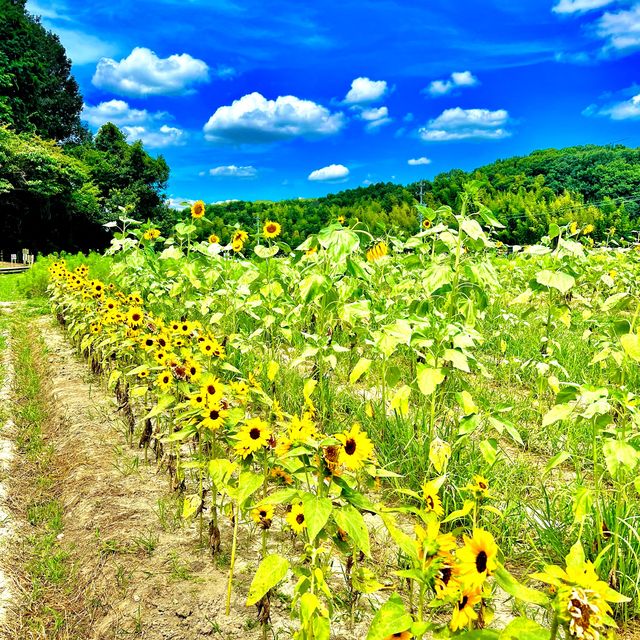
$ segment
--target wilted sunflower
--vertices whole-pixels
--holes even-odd
[[[372,458],[374,452],[374,448],[366,433],[360,431],[360,424],[354,423],[350,431],[341,434],[337,434],[336,437],[342,444],[339,457],[339,463],[348,469],[352,470],[356,470],[362,467],[364,463]]]
[[[271,438],[272,433],[268,423],[257,417],[247,420],[236,436],[238,443],[235,447],[236,453],[244,458],[251,454],[268,445]]]
[[[270,470],[269,476],[274,480],[281,482],[285,484],[292,484],[293,479],[290,474],[280,467],[275,467]]]
[[[301,533],[306,526],[303,502],[297,502],[292,504],[290,509],[286,516],[286,521],[294,532],[298,534]]]
[[[192,218],[196,219],[200,219],[204,217],[205,213],[205,204],[202,200],[198,200],[193,204],[191,208],[191,212]]]
[[[487,531],[480,529],[475,529],[473,533],[473,537],[464,536],[464,547],[457,551],[456,555],[459,561],[461,578],[464,583],[470,587],[481,586],[486,578],[491,575],[497,567],[497,558],[498,548],[492,535]]]
[[[467,627],[470,623],[478,618],[478,616],[473,607],[481,601],[481,590],[479,586],[474,588],[468,588],[463,590],[460,595],[460,599],[455,603],[453,611],[450,626],[453,631]]]
[[[383,241],[376,244],[366,252],[366,256],[368,261],[373,262],[387,255],[388,253],[388,248],[387,244]]]
[[[224,423],[225,418],[228,416],[228,411],[224,409],[218,404],[212,404],[201,413],[203,419],[200,424],[200,425],[213,431],[219,429]]]
[[[219,236],[214,233],[208,237],[208,242],[212,244],[217,244],[221,241],[220,240]]]
[[[267,505],[257,505],[251,512],[251,517],[257,525],[264,529],[269,529],[272,523],[274,512],[274,506],[269,504]]]
[[[272,221],[265,221],[263,228],[263,233],[265,238],[270,239],[275,238],[279,236],[281,232],[281,226],[278,222]]]

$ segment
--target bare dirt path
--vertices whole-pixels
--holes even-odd
[[[35,321],[46,345],[50,385],[53,399],[55,460],[59,470],[65,524],[62,543],[70,553],[75,567],[74,586],[84,601],[83,628],[91,630],[82,639],[144,638],[151,640],[194,640],[207,637],[228,638],[260,638],[260,632],[255,626],[255,611],[245,607],[240,595],[233,596],[231,616],[223,615],[227,573],[216,567],[206,550],[199,549],[196,529],[182,527],[179,514],[180,505],[169,492],[165,474],[159,474],[154,463],[145,464],[143,455],[124,445],[123,427],[114,402],[90,374],[87,366],[77,358],[63,333],[48,315]]]
[[[13,369],[8,330],[3,330],[0,334],[0,339],[5,345],[0,357],[0,551],[9,541],[14,532],[7,502],[7,490],[6,481],[9,469],[14,456],[13,441],[13,435],[14,425],[8,410],[13,381]],[[5,567],[0,564],[0,630],[3,625],[13,598],[15,587],[11,578]],[[0,302],[0,315],[6,316],[11,314],[13,310],[13,304]]]

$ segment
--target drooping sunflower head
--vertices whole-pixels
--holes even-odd
[[[281,226],[278,222],[272,221],[265,221],[263,228],[263,233],[265,238],[270,239],[275,238],[279,236],[281,232]]]
[[[205,213],[205,204],[202,200],[198,200],[193,204],[191,208],[191,212],[192,218],[196,219],[200,219],[204,217]]]
[[[238,242],[243,243],[245,243],[248,239],[248,234],[246,231],[242,230],[238,230],[236,231],[235,231],[232,237],[232,243]]]
[[[434,513],[439,519],[444,513],[444,511],[441,500],[438,494],[438,488],[434,480],[423,484],[423,490],[424,510],[428,513]]]
[[[478,616],[473,607],[481,601],[481,590],[478,586],[473,588],[465,588],[460,592],[460,596],[453,609],[450,626],[453,631],[467,627],[472,622],[478,618]]]
[[[366,252],[366,257],[369,262],[373,262],[380,259],[388,254],[388,248],[387,244],[383,241],[377,243]]]

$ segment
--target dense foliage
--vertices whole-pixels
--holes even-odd
[[[63,140],[86,135],[81,126],[80,115],[83,103],[77,83],[71,74],[71,64],[57,35],[46,30],[40,23],[39,19],[27,13],[25,6],[26,0],[0,0],[0,121],[10,125],[18,132],[31,132],[48,139]]]
[[[524,244],[536,241],[543,236],[551,223],[565,224],[575,220],[579,225],[594,224],[594,240],[602,240],[609,236],[625,237],[640,214],[640,150],[619,146],[587,146],[536,151],[528,156],[501,160],[470,172],[457,169],[437,175],[432,181],[424,181],[422,185],[424,204],[435,209],[442,205],[455,206],[463,184],[473,179],[481,183],[481,199],[506,227],[498,236],[502,241]],[[344,218],[347,224],[362,222],[375,232],[389,229],[406,236],[418,230],[419,218],[415,208],[420,188],[419,182],[405,186],[392,183],[379,183],[314,199],[299,199],[276,202],[260,201],[254,202],[238,201],[209,206],[207,214],[213,223],[213,230],[225,240],[233,233],[232,228],[237,225],[253,228],[262,220],[271,219],[279,221],[285,229],[284,240],[294,245],[326,224]]]

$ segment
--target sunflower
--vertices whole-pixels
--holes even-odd
[[[305,442],[319,438],[318,437],[318,433],[316,428],[309,413],[305,412],[300,419],[299,417],[294,415],[291,420],[288,430],[288,437],[293,442]]]
[[[423,490],[424,510],[428,513],[433,512],[439,519],[444,513],[442,503],[438,495],[438,488],[434,480],[423,484]]]
[[[193,394],[189,397],[191,406],[198,408],[204,408],[206,405],[206,394],[198,392]]]
[[[242,230],[238,230],[233,234],[232,239],[232,243],[234,243],[239,242],[244,244],[248,239],[248,234],[246,231]]]
[[[294,532],[298,534],[301,533],[306,526],[303,503],[301,501],[292,504],[286,516],[286,521]]]
[[[102,326],[100,322],[92,322],[90,326],[90,332],[95,334],[99,334],[101,332]]]
[[[143,235],[143,239],[152,241],[156,239],[160,236],[160,232],[159,230],[154,228],[150,228],[145,231]]]
[[[208,237],[208,242],[211,244],[219,244],[220,240],[219,236],[214,233]]]
[[[167,370],[161,372],[158,376],[156,380],[157,386],[164,391],[169,390],[172,384],[173,380],[173,376],[171,371]]]
[[[134,307],[128,312],[127,317],[127,322],[131,328],[139,327],[141,325],[144,318],[144,313],[142,309],[138,307]]]
[[[224,385],[218,378],[210,374],[208,374],[201,382],[201,392],[209,401],[216,402],[220,400],[224,392]]]
[[[179,332],[183,335],[190,335],[193,331],[193,324],[188,321],[184,321],[180,323],[178,328]]]
[[[337,221],[343,226],[346,220],[346,219],[344,215],[341,215],[337,217]]]
[[[366,433],[360,431],[360,425],[355,422],[350,431],[335,436],[343,444],[339,453],[339,463],[348,469],[352,470],[356,470],[362,467],[366,461],[371,459],[374,452],[374,448]]]
[[[470,588],[463,590],[460,594],[460,598],[454,606],[450,626],[453,631],[467,627],[470,623],[479,617],[472,607],[481,601],[481,591],[480,587]]]
[[[232,245],[232,247],[233,251],[237,253],[242,251],[244,247],[244,243],[242,241],[238,240],[233,240]]]
[[[142,298],[139,293],[131,293],[127,298],[127,300],[130,305],[139,306],[141,305],[143,301]]]
[[[213,350],[213,354],[216,358],[223,359],[225,358],[225,347],[216,341],[214,343]]]
[[[200,364],[194,360],[190,360],[184,364],[186,364],[187,372],[187,376],[190,381],[196,382],[200,377],[202,372],[202,368]]]
[[[148,350],[146,349],[151,349],[156,346],[156,338],[152,335],[143,335],[140,340],[140,345],[143,349]]]
[[[397,632],[385,637],[384,640],[410,640],[414,637],[410,630],[406,630],[401,632]]]
[[[487,531],[480,529],[475,529],[473,533],[473,537],[464,536],[464,547],[457,552],[457,557],[460,563],[460,572],[463,582],[470,587],[480,586],[485,580],[497,567],[497,556],[498,548],[492,535]]]
[[[385,242],[381,241],[376,244],[367,251],[366,254],[367,259],[369,262],[373,262],[387,255],[388,253],[388,247]]]
[[[594,225],[592,224],[587,224],[582,231],[583,236],[584,235],[588,235],[592,233],[595,229]]]
[[[578,222],[574,221],[570,223],[569,229],[571,234],[575,234],[577,231],[577,223]]]
[[[231,383],[231,387],[234,394],[241,398],[245,398],[249,391],[249,387],[246,381],[241,380],[239,381],[235,381]]]
[[[272,221],[266,221],[263,227],[263,234],[265,238],[270,239],[275,238],[279,236],[281,232],[281,226],[278,222]]]
[[[205,213],[205,204],[202,200],[198,200],[193,204],[191,208],[191,212],[192,218],[196,219],[200,219],[204,217]]]
[[[201,413],[203,418],[199,425],[214,431],[221,427],[224,423],[225,418],[228,416],[228,411],[224,409],[218,404],[212,404]]]
[[[238,442],[235,448],[236,453],[244,458],[251,454],[268,445],[272,434],[269,424],[259,418],[252,418],[247,420],[236,436]]]
[[[424,229],[428,229],[431,228],[432,224],[432,222],[429,218],[425,218],[423,221],[422,225]]]
[[[489,497],[489,483],[488,479],[481,475],[474,475],[472,484],[466,486],[465,489],[473,493],[477,500],[478,499],[485,498]]]
[[[275,481],[280,482],[286,484],[292,484],[293,480],[290,474],[280,467],[274,467],[270,470],[269,477]]]
[[[148,377],[150,372],[148,367],[144,367],[144,368],[139,370],[137,374],[138,378],[143,379]]]
[[[269,504],[267,505],[258,505],[253,509],[251,511],[251,517],[257,525],[266,530],[270,528],[272,523],[274,512],[274,506]]]

